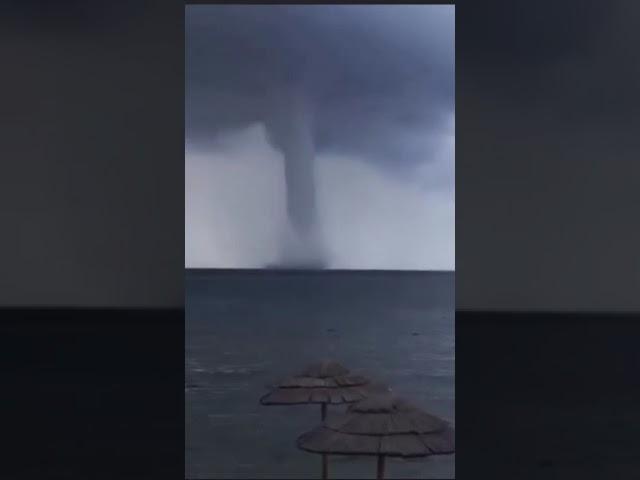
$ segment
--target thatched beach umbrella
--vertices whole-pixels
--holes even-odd
[[[298,374],[278,382],[273,390],[262,397],[259,402],[264,405],[284,405],[321,404],[321,419],[325,421],[327,404],[336,404],[354,403],[367,397],[374,391],[382,391],[385,387],[372,385],[368,379],[362,376],[351,375],[348,369],[334,361],[325,361],[311,365]]]
[[[349,407],[346,414],[334,416],[315,429],[300,436],[297,442],[299,448],[313,453],[345,455],[368,455],[377,457],[377,479],[384,479],[385,457],[423,457],[439,454],[451,454],[455,452],[454,430],[446,421],[422,411],[404,400],[389,394],[372,396]]]
[[[350,375],[350,371],[335,361],[324,361],[308,367],[299,374],[285,379],[277,383],[274,389],[259,400],[262,405],[286,405],[321,404],[321,421],[326,419],[327,404],[334,404],[332,405],[355,403],[374,393],[378,393],[382,391],[388,391],[388,388],[382,385],[373,385],[366,377]],[[322,455],[322,478],[327,478],[328,464],[327,455]]]

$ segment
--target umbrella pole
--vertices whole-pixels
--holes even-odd
[[[328,455],[324,454],[322,454],[322,479],[324,480],[328,479]],[[327,403],[322,403],[321,406],[321,420],[324,422],[326,418],[327,407]]]
[[[322,478],[323,480],[327,480],[328,478],[328,455],[324,454],[322,454]]]
[[[377,466],[377,479],[380,480],[384,479],[385,460],[385,456],[383,455],[378,455]]]

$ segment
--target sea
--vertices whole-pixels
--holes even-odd
[[[319,405],[263,406],[258,402],[272,383],[285,376],[297,373],[310,363],[326,359],[337,360],[353,372],[389,386],[394,393],[455,425],[455,335],[455,272],[227,270],[186,270],[185,295],[186,306],[185,411],[185,477],[192,479],[220,478],[231,479],[254,478],[259,479],[320,478],[321,456],[296,449],[296,437],[320,424]],[[455,454],[411,460],[386,459],[386,478],[455,479]],[[329,478],[376,478],[376,457],[329,456]],[[329,406],[328,415],[344,411],[346,406]]]

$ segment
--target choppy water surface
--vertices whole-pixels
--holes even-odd
[[[425,409],[454,423],[454,273],[417,273],[315,273],[188,271],[186,279],[186,419],[186,478],[319,478],[321,457],[296,449],[295,437],[319,424],[320,406],[261,406],[258,401],[270,382],[301,369],[308,363],[325,358],[335,358],[353,371],[389,384],[396,393],[410,399]],[[387,478],[454,478],[455,456],[435,456],[425,459],[407,461],[388,459]],[[330,478],[375,478],[375,459],[367,457],[331,457]],[[344,407],[330,407],[329,412],[342,411]]]

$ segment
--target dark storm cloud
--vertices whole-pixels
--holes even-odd
[[[429,161],[423,154],[430,148],[428,139],[422,140],[420,153],[403,133],[417,131],[436,133],[450,128],[454,107],[454,7],[440,6],[217,6],[188,6],[186,16],[186,78],[187,82],[186,115],[187,142],[198,145],[207,142],[221,129],[241,126],[251,121],[259,121],[271,107],[269,92],[276,86],[303,84],[312,105],[316,148],[320,153],[331,151],[352,153],[395,165]]]

